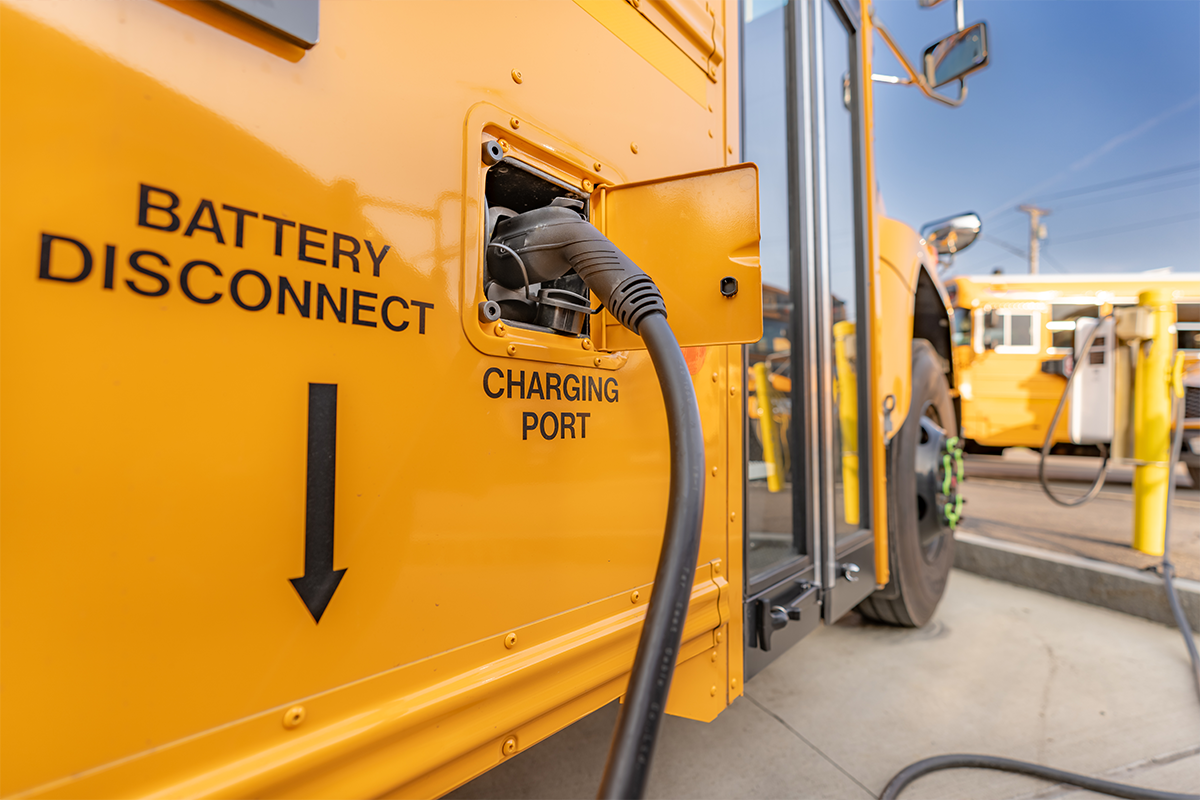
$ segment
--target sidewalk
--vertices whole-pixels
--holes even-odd
[[[1133,617],[955,570],[937,616],[924,630],[874,626],[852,613],[836,625],[818,630],[749,682],[746,693],[710,725],[670,717],[664,721],[647,797],[665,798],[876,798],[890,777],[908,763],[933,755],[960,751],[1003,755],[1168,791],[1200,791],[1200,707],[1191,684],[1186,652],[1178,631]],[[454,792],[453,798],[591,798],[598,787],[617,709],[612,704]],[[961,769],[920,779],[903,796],[904,800],[1094,797],[1020,776]]]

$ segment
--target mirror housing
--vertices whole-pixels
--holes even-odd
[[[981,233],[982,221],[975,212],[967,212],[928,223],[921,228],[920,235],[942,255],[953,255],[967,248]]]
[[[987,66],[988,56],[986,22],[979,22],[963,30],[957,32],[927,47],[923,57],[924,76],[927,84],[933,89],[960,79]]]

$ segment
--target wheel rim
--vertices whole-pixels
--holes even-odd
[[[957,490],[958,480],[961,476],[961,451],[956,437],[948,437],[943,427],[936,406],[928,402],[922,410],[915,462],[917,497],[917,529],[922,557],[930,564],[938,558],[957,522],[962,502]]]

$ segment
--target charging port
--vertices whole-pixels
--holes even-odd
[[[560,277],[543,280],[531,273],[519,254],[499,240],[505,229],[505,222],[527,212],[549,207],[570,208],[587,220],[589,199],[576,188],[514,158],[500,157],[494,142],[484,143],[484,160],[491,163],[486,173],[484,191],[487,213],[483,278],[486,301],[480,307],[481,320],[500,321],[515,327],[586,339],[590,334],[590,317],[593,313],[586,284],[573,270]]]

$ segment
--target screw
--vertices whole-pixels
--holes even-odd
[[[602,358],[597,356],[594,360],[594,362],[595,366],[599,367],[602,363]]]
[[[640,592],[636,590],[631,593],[630,598],[631,602],[636,604],[640,597]]]
[[[584,179],[581,184],[583,191],[588,192],[592,192],[594,186],[591,180]]]
[[[514,130],[519,128],[520,122],[518,118],[512,117],[510,120],[510,125]]]
[[[293,729],[299,726],[306,719],[306,709],[302,706],[297,705],[292,707],[285,712],[283,719],[284,728]]]
[[[509,736],[504,742],[502,746],[502,751],[505,756],[511,756],[517,751],[518,747],[516,736]]]
[[[498,139],[498,143],[504,152],[508,152],[510,149],[510,145],[507,141],[503,139]]]
[[[504,645],[507,649],[511,649],[516,646],[517,640],[517,635],[513,632],[509,632],[504,639]]]
[[[600,172],[602,168],[602,166],[600,162],[595,162],[593,166],[595,172]]]
[[[630,148],[633,154],[637,154],[639,151],[638,144],[635,142],[631,142]]]
[[[507,353],[511,356],[516,354],[517,348],[515,344],[509,344],[507,348]]]
[[[582,340],[581,345],[584,350],[591,350],[593,346],[592,341],[586,338]]]
[[[502,322],[498,322],[494,327],[494,332],[496,336],[501,337],[506,336],[506,327]]]
[[[514,82],[518,84],[522,84],[523,78],[522,73],[516,69],[511,70],[511,76]]]

